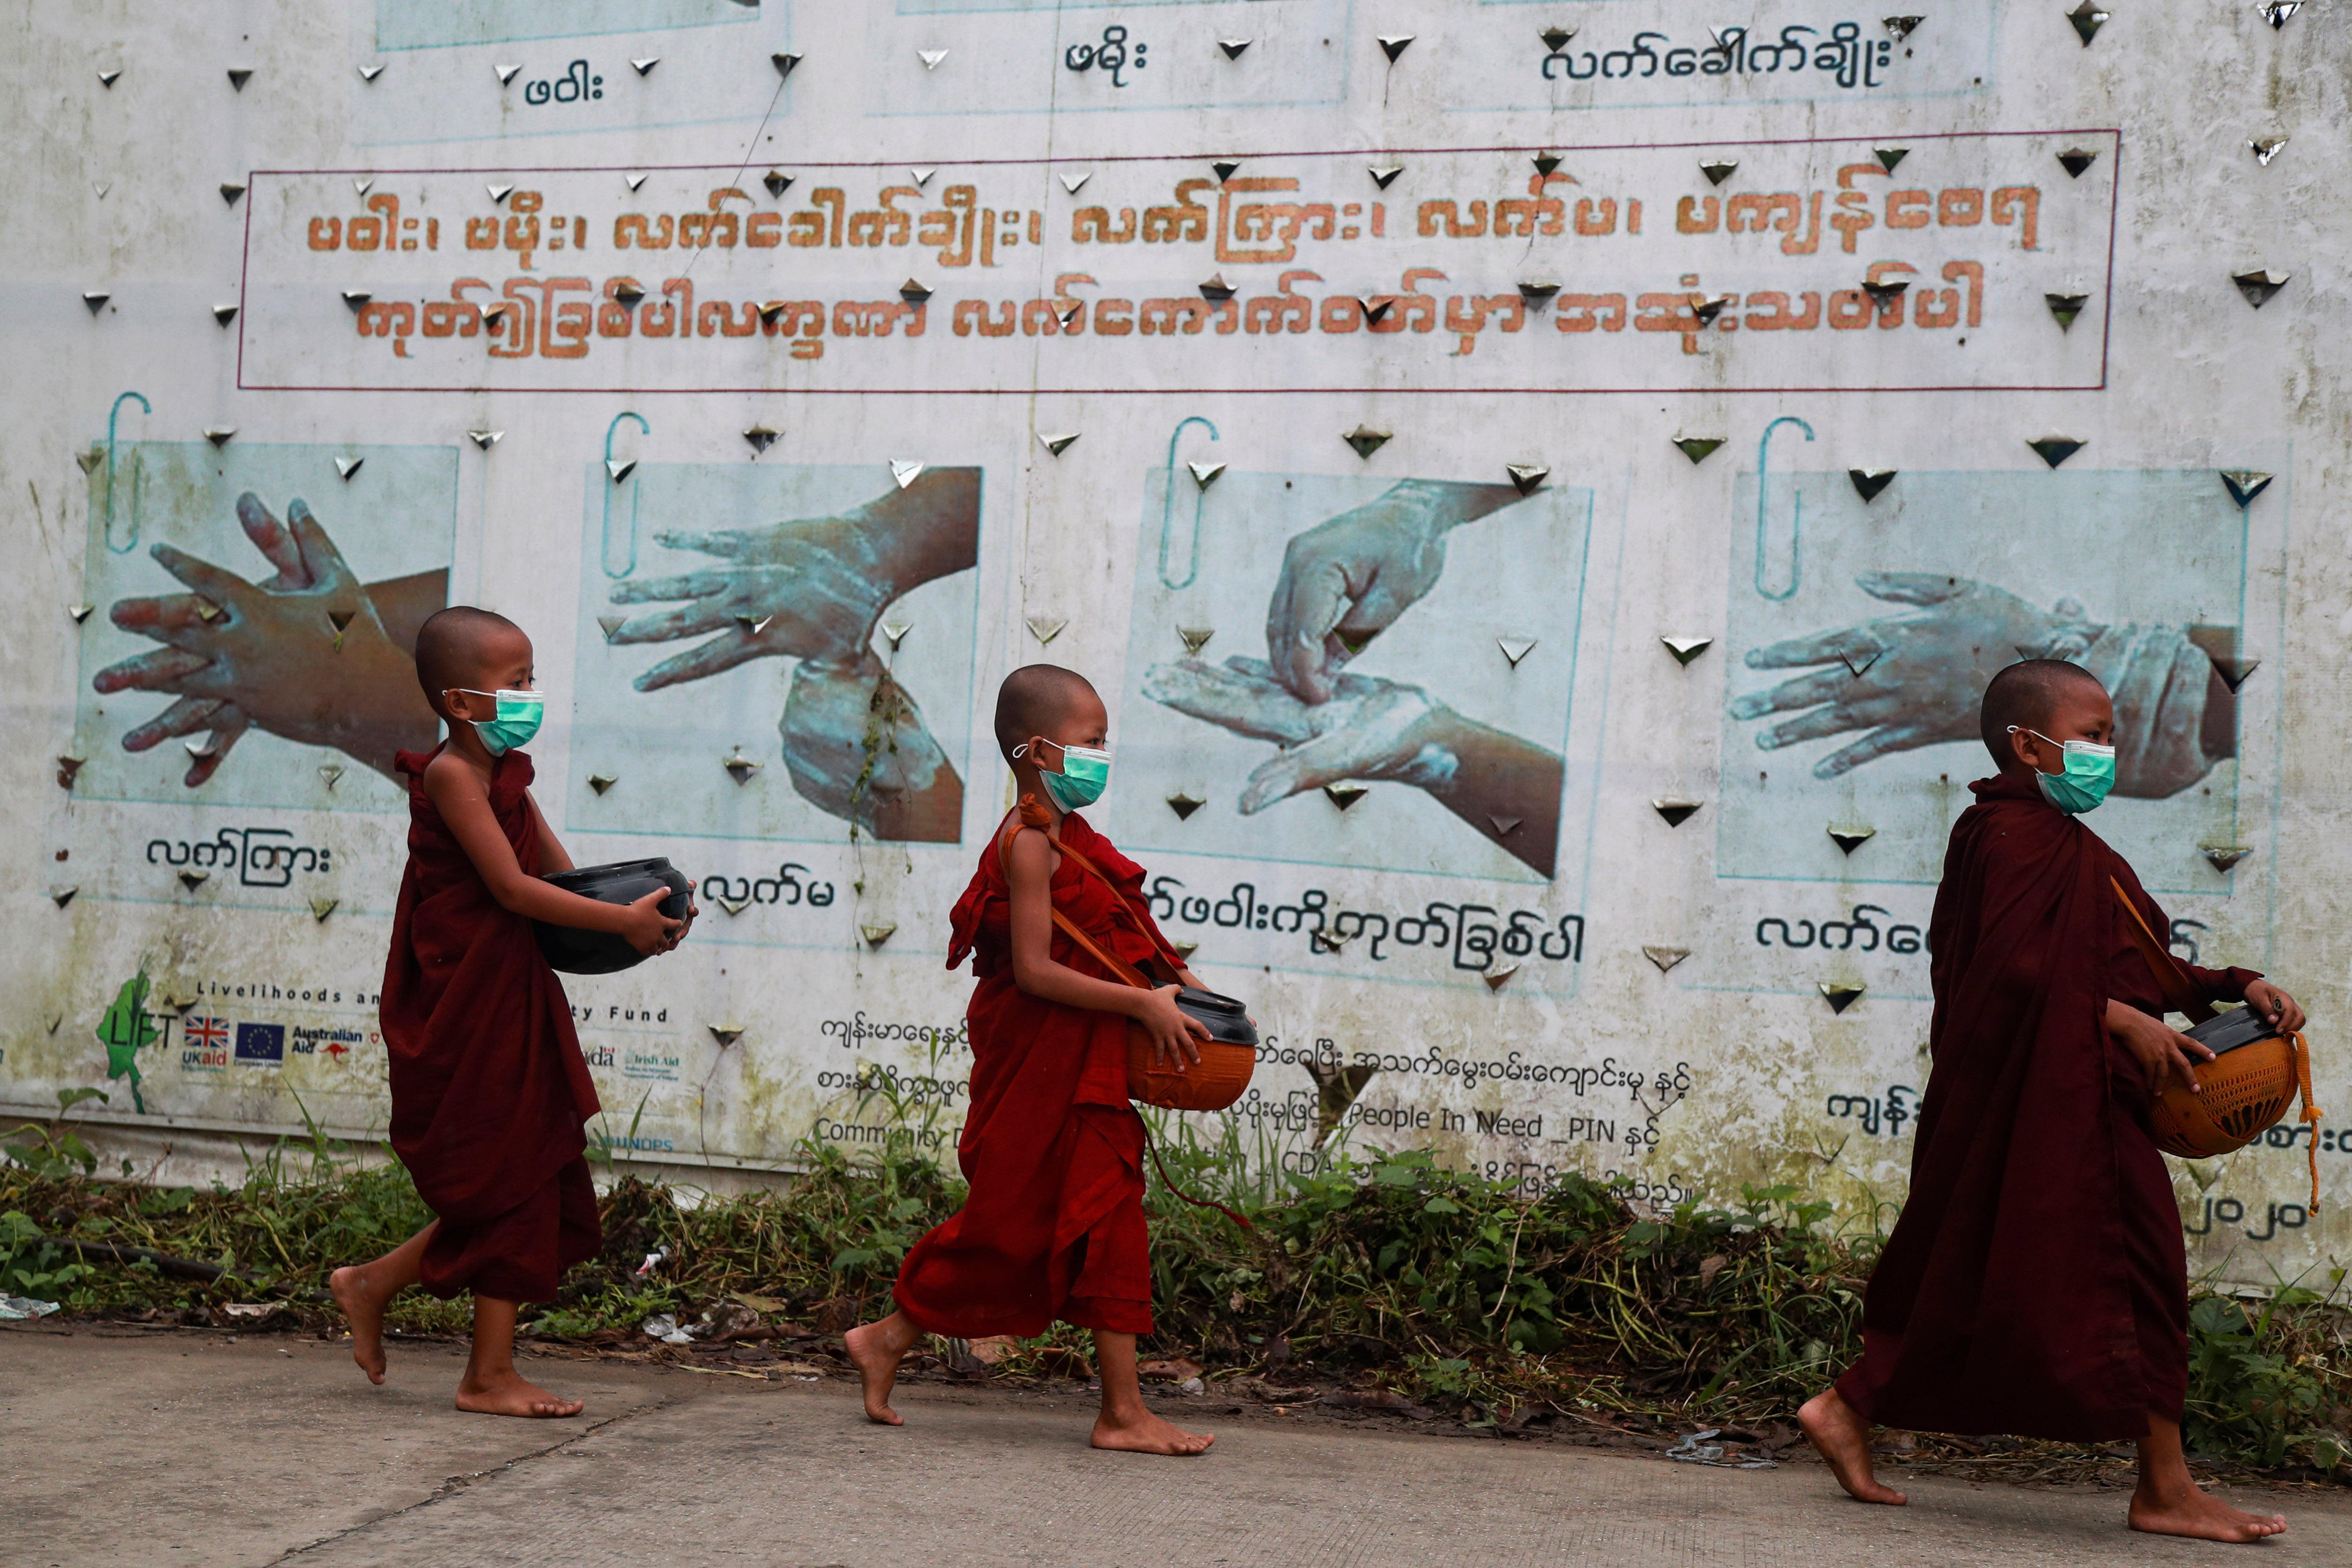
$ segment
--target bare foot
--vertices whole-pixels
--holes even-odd
[[[2147,1488],[2136,1489],[2126,1515],[2130,1528],[2141,1531],[2189,1537],[2229,1543],[2251,1543],[2284,1531],[2287,1527],[2283,1516],[2249,1514],[2237,1510],[2191,1485],[2186,1494],[2162,1500]]]
[[[866,1415],[871,1422],[897,1426],[903,1425],[903,1419],[887,1403],[895,1384],[896,1373],[906,1349],[894,1344],[887,1330],[892,1320],[887,1319],[853,1329],[844,1334],[844,1349],[860,1373]]]
[[[1215,1440],[1213,1436],[1189,1433],[1144,1408],[1119,1418],[1106,1410],[1099,1417],[1091,1436],[1091,1446],[1097,1448],[1177,1457],[1195,1457],[1206,1451]]]
[[[371,1289],[363,1268],[347,1266],[331,1271],[329,1282],[331,1293],[346,1318],[352,1336],[353,1359],[374,1385],[383,1384],[387,1363],[381,1342],[383,1301]]]
[[[1868,1445],[1868,1426],[1832,1387],[1807,1403],[1799,1412],[1799,1423],[1813,1447],[1830,1466],[1842,1487],[1854,1499],[1869,1503],[1899,1506],[1906,1504],[1907,1497],[1875,1481]]]
[[[467,1412],[537,1418],[557,1418],[579,1415],[584,1408],[583,1402],[562,1398],[541,1389],[510,1369],[502,1373],[479,1376],[469,1372],[460,1384],[456,1399],[457,1408]]]

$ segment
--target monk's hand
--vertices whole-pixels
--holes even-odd
[[[1210,1038],[1204,1026],[1184,1015],[1176,1003],[1181,987],[1171,984],[1148,993],[1138,993],[1135,1018],[1152,1038],[1152,1066],[1158,1069],[1171,1063],[1180,1073],[1201,1060],[1196,1041]]]
[[[2139,1062],[2151,1092],[2161,1093],[2176,1082],[2192,1093],[2202,1089],[2195,1070],[2196,1062],[2214,1059],[2212,1050],[2165,1024],[2162,1020],[2116,1001],[2109,1000],[2105,1022],[2109,1032]]]
[[[2070,600],[2047,612],[2015,595],[1973,579],[1932,573],[1868,573],[1855,582],[1874,599],[1922,606],[1922,614],[1885,617],[1749,649],[1744,662],[1753,669],[1822,668],[1734,699],[1727,711],[1738,721],[1798,713],[1759,732],[1757,746],[1770,750],[1856,731],[1869,731],[1814,763],[1815,776],[1832,779],[1887,753],[1948,742],[1977,740],[1982,694],[1991,676],[2029,648],[2040,657],[2071,658],[2088,647],[2101,630]]]
[[[2306,1022],[2305,1012],[2292,997],[2266,980],[2257,980],[2247,984],[2244,994],[2245,1003],[2253,1011],[2267,1019],[2280,1034],[2299,1034]]]
[[[620,934],[641,954],[653,955],[674,946],[677,934],[682,932],[687,922],[663,914],[658,905],[674,895],[669,889],[661,887],[627,905],[619,928]]]

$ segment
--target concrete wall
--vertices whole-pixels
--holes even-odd
[[[2346,1098],[2341,637],[2352,614],[2342,530],[2345,40],[2324,6],[2270,27],[2249,4],[2143,0],[2084,42],[2055,0],[1947,8],[1900,38],[1874,15],[1769,0],[1718,39],[1683,5],[1339,0],[1136,4],[356,1],[340,5],[20,6],[5,55],[0,479],[19,561],[0,628],[14,712],[1,819],[16,868],[0,994],[0,1102],[28,1112],[93,1083],[142,1148],[319,1123],[363,1137],[386,1115],[373,1008],[404,847],[394,750],[426,744],[404,640],[442,602],[488,604],[530,629],[551,702],[536,795],[580,862],[666,853],[699,881],[704,920],[678,955],[569,987],[608,1108],[599,1135],[678,1174],[789,1168],[798,1140],[952,1139],[968,978],[942,969],[947,913],[1007,802],[986,721],[1003,672],[1039,658],[1087,671],[1108,700],[1118,767],[1100,825],[1150,867],[1156,907],[1210,983],[1247,997],[1271,1037],[1243,1138],[1296,1170],[1315,1159],[1310,1059],[1366,1067],[1352,1136],[1538,1184],[1568,1170],[1631,1176],[1660,1200],[1784,1180],[1862,1205],[1900,1195],[1928,1019],[1925,927],[1947,828],[1985,766],[1973,710],[1985,669],[2024,647],[2079,657],[2119,691],[2124,784],[2095,821],[2167,905],[2181,952],[2271,972],[2313,1010],[2323,1103]],[[2302,1147],[2262,1143],[2180,1184],[2199,1262],[2261,1281],[2341,1253],[2347,1222],[2308,1213]],[[2323,1183],[2352,1196],[2352,1139],[2320,1133]],[[2260,268],[2287,281],[2257,310],[2231,277]],[[2273,476],[2241,506],[2221,470]]]

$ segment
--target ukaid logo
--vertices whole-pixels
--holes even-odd
[[[179,1061],[184,1069],[215,1071],[225,1070],[229,1061],[230,1027],[226,1020],[191,1015],[184,1018],[183,1025],[183,1046]]]
[[[285,1028],[283,1025],[240,1022],[236,1026],[233,1060],[238,1064],[274,1068],[281,1066],[285,1056]]]

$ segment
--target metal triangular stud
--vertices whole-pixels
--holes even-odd
[[[367,195],[374,182],[373,176],[355,177],[352,184],[356,193],[362,199]]]
[[[341,290],[341,297],[348,308],[356,314],[371,302],[373,298],[371,291],[358,289]]]
[[[781,319],[786,307],[786,301],[772,300],[759,306],[760,319],[763,324],[772,327]]]
[[[772,64],[777,71],[781,79],[787,79],[803,58],[799,54],[785,52],[779,52],[771,54]]]
[[[774,619],[773,614],[756,616],[743,612],[738,612],[732,616],[749,636],[759,636]]]
[[[1884,647],[1871,647],[1841,651],[1839,658],[1847,667],[1853,677],[1858,678],[1874,665],[1884,654]]]
[[[1233,298],[1235,290],[1222,279],[1222,274],[1218,273],[1198,285],[1199,291],[1204,299],[1213,301],[1222,301]]]
[[[1059,177],[1068,194],[1074,195],[1091,179],[1091,170],[1074,174],[1063,174]]]
[[[2269,473],[2248,470],[2220,470],[2220,477],[2231,499],[2242,510],[2273,482],[2274,476]]]
[[[509,85],[522,68],[520,64],[503,64],[494,63],[494,71],[501,86]]]
[[[207,624],[215,623],[226,617],[227,611],[213,601],[197,596],[196,612],[200,620]]]
[[[2258,668],[2263,661],[2256,656],[2208,654],[2213,668],[2230,691],[2234,694]]]
[[[900,619],[882,621],[879,628],[887,641],[892,651],[897,652],[905,637],[911,629],[911,622]]]
[[[596,621],[602,631],[605,640],[609,644],[613,642],[618,631],[626,624],[628,617],[621,615],[604,615],[596,617]]]
[[[648,177],[648,174],[644,172],[625,174],[625,182],[633,193],[638,191]]]
[[[216,738],[209,736],[202,741],[190,740],[184,742],[184,746],[191,757],[201,761],[219,754]]]
[[[1368,165],[1368,172],[1379,189],[1386,190],[1403,171],[1403,165]]]
[[[2083,46],[2087,47],[2099,29],[2110,17],[2110,13],[2101,8],[2092,0],[2084,0],[2076,8],[2065,15],[2080,37]]]
[[[738,1041],[745,1032],[745,1026],[732,1022],[725,1024],[705,1026],[709,1032],[722,1048],[730,1047]]]
[[[1662,636],[1659,640],[1681,665],[1686,667],[1710,647],[1714,639],[1706,637],[1680,637]]]
[[[1531,162],[1539,175],[1549,176],[1556,171],[1562,161],[1559,156],[1547,152],[1531,156]]]
[[[2052,314],[2063,330],[2068,330],[2087,303],[2088,295],[2081,293],[2045,293],[2045,301]]]
[[[2270,268],[2259,268],[2231,274],[2231,279],[2251,305],[2258,310],[2279,291],[2291,278],[2293,274]]]
[[[2060,437],[2049,437],[2030,440],[2027,444],[2052,468],[2056,468],[2086,445],[2086,441]]]
[[[748,898],[738,900],[731,900],[721,897],[715,897],[713,901],[731,917],[740,915],[742,910],[750,906],[752,900]]]
[[[1067,626],[1067,619],[1038,616],[1026,617],[1025,625],[1041,646],[1049,645]]]
[[[97,74],[103,87],[110,89],[121,75],[122,71],[120,68],[110,70],[100,70]]]
[[[1710,326],[1730,302],[1730,295],[1690,296],[1691,308],[1702,327]]]
[[[1549,472],[1549,467],[1538,465],[1507,464],[1507,472],[1521,495],[1528,495],[1542,486]]]
[[[355,68],[362,81],[373,83],[383,72],[385,68],[382,63]]]
[[[213,311],[219,325],[225,328],[233,322],[239,310],[239,307],[231,303],[213,306]]]
[[[1906,279],[1895,279],[1879,280],[1866,279],[1860,285],[1874,304],[1883,309],[1891,301],[1901,299],[1907,291],[1909,285]]]
[[[1504,816],[1488,814],[1490,823],[1494,828],[1497,837],[1507,837],[1522,826],[1523,818]]]
[[[647,76],[659,63],[661,57],[649,57],[639,58],[632,58],[629,63],[641,78]]]
[[[234,89],[241,92],[242,89],[255,73],[253,68],[227,68],[226,74]]]
[[[1375,299],[1360,297],[1357,301],[1368,323],[1374,326],[1384,319],[1396,303],[1392,296]]]
[[[184,888],[192,891],[209,879],[209,871],[192,868],[183,868],[177,874]]]
[[[1036,439],[1053,455],[1058,456],[1077,440],[1080,433],[1075,432],[1049,433],[1040,432]]]
[[[1668,797],[1653,800],[1653,807],[1670,827],[1678,826],[1702,808],[1704,803],[1682,798]]]
[[[884,944],[898,929],[895,923],[879,924],[861,924],[860,932],[869,948],[877,948]]]
[[[1685,437],[1674,438],[1673,443],[1695,466],[1725,445],[1725,439],[1720,437]]]
[[[1849,478],[1856,492],[1865,503],[1883,492],[1897,475],[1897,469],[1849,469]]]
[[[1518,971],[1521,965],[1515,963],[1498,969],[1490,970],[1481,975],[1489,991],[1499,991]]]
[[[919,461],[893,459],[888,464],[896,487],[903,490],[910,486],[923,472],[926,465]]]
[[[2284,135],[2253,138],[2248,142],[2248,146],[2254,153],[2261,166],[2267,167],[2290,139]]]
[[[356,618],[356,610],[329,610],[328,618],[333,629],[339,636],[348,629],[349,625]]]
[[[922,167],[909,166],[909,174],[919,188],[927,186],[929,181],[936,173],[936,167]]]
[[[918,279],[910,277],[898,288],[901,298],[908,303],[920,305],[924,303],[931,297],[933,290]]]
[[[1922,16],[1889,16],[1883,18],[1883,26],[1895,42],[1901,43],[1926,19]]]
[[[2287,21],[2302,8],[2303,0],[2257,0],[2255,7],[2262,20],[2266,22],[2275,30],[2282,29]]]
[[[1497,645],[1514,669],[1537,644],[1538,638],[1524,638],[1497,637]]]
[[[509,183],[503,184],[487,184],[485,189],[494,205],[503,203],[516,186]]]
[[[1212,163],[1212,167],[1220,184],[1225,183],[1239,167],[1239,160],[1218,160]]]
[[[1218,46],[1229,60],[1238,59],[1244,51],[1251,47],[1254,39],[1235,37],[1217,39]]]
[[[1341,952],[1348,939],[1337,936],[1328,929],[1313,929],[1308,931],[1311,952],[1336,954]]]
[[[1576,35],[1577,28],[1554,26],[1541,29],[1539,35],[1550,53],[1559,53]]]
[[[1388,60],[1392,63],[1398,59],[1414,39],[1416,35],[1379,36],[1377,40]]]
[[[1066,308],[1057,310],[1055,314],[1062,327],[1066,330],[1073,330],[1075,324],[1085,315],[1086,305],[1081,301],[1073,303]]]
[[[1845,855],[1850,857],[1855,849],[1875,835],[1876,829],[1871,826],[1842,826],[1832,825],[1826,830],[1828,835]]]
[[[1225,469],[1226,465],[1223,463],[1187,463],[1188,469],[1195,480],[1197,489],[1203,490],[1210,487]]]
[[[1707,178],[1712,185],[1719,186],[1735,172],[1738,165],[1737,160],[1719,158],[1701,160],[1698,166],[1703,174]]]
[[[637,465],[637,460],[634,458],[625,459],[607,458],[605,463],[611,481],[616,484],[626,479]]]
[[[110,190],[110,182],[92,182],[92,187],[97,197],[101,200],[105,198]]]
[[[86,290],[82,295],[83,302],[94,317],[102,310],[110,299],[110,293],[103,290]]]
[[[339,906],[339,900],[331,897],[312,897],[308,902],[315,922],[322,923]]]
[[[79,891],[78,886],[71,886],[52,889],[48,894],[57,907],[62,909],[71,902]],[[56,1026],[53,1025],[50,1031],[54,1034]]]
[[[1337,783],[1324,785],[1323,792],[1332,804],[1342,812],[1349,810],[1368,793],[1367,786],[1350,783]]]
[[[467,430],[468,438],[481,450],[487,451],[502,438],[503,432],[483,428]]]
[[[1874,158],[1887,173],[1891,174],[1907,155],[1908,149],[1905,147],[1874,147],[1873,151]]]
[[[760,770],[762,764],[755,761],[742,757],[740,745],[733,749],[730,756],[722,760],[722,765],[739,786],[746,783],[751,775]]]
[[[771,168],[761,178],[761,183],[768,191],[772,198],[780,199],[794,182],[794,176],[788,175],[776,169]],[[644,176],[640,175],[636,179],[642,180]]]
[[[918,50],[919,57],[927,71],[933,71],[947,57],[949,51],[945,49],[937,50]]]
[[[70,789],[80,769],[86,765],[87,758],[71,755],[60,755],[56,759],[58,764],[57,778],[60,786]]]
[[[1197,657],[1214,636],[1213,628],[1179,626],[1177,634],[1189,657]]]
[[[2206,844],[2198,847],[2200,853],[2219,874],[2226,875],[2252,850],[2251,846]]]
[[[203,432],[205,438],[217,449],[225,446],[236,434],[236,427],[206,427]]]
[[[338,456],[333,461],[341,478],[347,483],[362,467],[366,459],[362,457],[342,458]]]
[[[1187,960],[1199,950],[1199,944],[1196,941],[1180,940],[1171,940],[1171,946],[1181,960]]]
[[[625,279],[615,283],[613,289],[614,298],[625,306],[631,307],[645,297],[646,289],[633,279]]]
[[[1842,1014],[1864,994],[1867,986],[1858,984],[1822,982],[1818,988],[1835,1014]]]
[[[1205,804],[1204,800],[1181,791],[1166,797],[1166,803],[1181,820],[1185,820]]]
[[[68,605],[66,610],[71,619],[78,625],[85,622],[93,611],[95,606],[88,604]]]
[[[2077,178],[2095,162],[2098,153],[2093,150],[2079,148],[2070,148],[2060,151],[2055,156],[2070,177]]]
[[[751,447],[755,454],[764,453],[779,437],[781,433],[762,424],[757,424],[741,431],[743,437]]]
[[[1360,458],[1366,458],[1393,437],[1391,432],[1372,429],[1368,425],[1360,424],[1354,430],[1344,434],[1342,437]]]
[[[1517,288],[1523,300],[1532,305],[1539,306],[1552,300],[1559,292],[1561,286],[1559,281],[1548,278],[1518,279]]]
[[[1341,645],[1349,659],[1359,656],[1366,647],[1380,635],[1380,627],[1353,632],[1335,628],[1329,635]]]
[[[337,763],[320,764],[317,770],[319,775],[330,790],[333,789],[344,771],[343,765]]]
[[[495,332],[499,327],[506,314],[511,308],[511,301],[503,300],[482,306],[481,312],[484,322]]]
[[[1690,955],[1690,950],[1673,946],[1644,944],[1640,951],[1664,973],[1669,972]]]
[[[239,183],[224,182],[220,184],[219,189],[226,204],[233,206],[247,190],[247,186]]]

